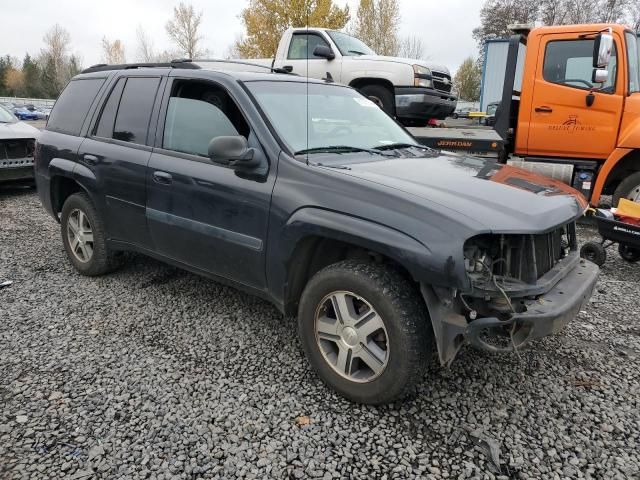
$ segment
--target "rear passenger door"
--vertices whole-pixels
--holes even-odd
[[[103,194],[106,207],[104,211],[108,239],[149,248],[151,244],[145,216],[146,186],[146,170],[152,149],[150,145],[155,132],[149,133],[156,96],[162,80],[161,76],[133,75],[119,78],[114,82],[88,136],[79,151],[79,161],[95,175],[99,191]]]
[[[171,78],[166,88],[157,131],[156,147],[149,163],[147,182],[147,219],[156,251],[162,255],[197,269],[259,289],[264,289],[266,285],[264,255],[271,197],[275,175],[272,171],[258,175],[243,174],[227,166],[212,162],[206,153],[212,137],[241,135],[247,138],[249,147],[256,148],[254,157],[266,161],[265,153],[250,125],[227,88],[207,79],[191,79]]]

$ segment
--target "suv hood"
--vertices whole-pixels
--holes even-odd
[[[20,122],[8,123],[0,123],[0,139],[37,139],[40,132],[35,127],[19,121]]]
[[[394,158],[372,161],[370,156],[362,163],[347,163],[343,173],[396,190],[414,198],[422,199],[427,207],[450,210],[461,221],[475,226],[482,225],[485,230],[500,233],[513,233],[542,232],[572,221],[583,214],[588,204],[581,194],[564,183],[518,168],[500,164],[493,161],[445,153],[430,157]]]
[[[398,57],[385,56],[377,55],[360,55],[351,57],[355,60],[382,61],[398,63],[409,65],[419,65],[430,69],[430,70],[444,73],[449,74],[449,70],[446,66],[430,62],[420,60]]]

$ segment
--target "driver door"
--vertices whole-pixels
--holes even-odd
[[[550,34],[543,37],[540,47],[531,106],[528,142],[528,154],[539,156],[558,156],[596,159],[607,158],[616,145],[619,122],[623,104],[624,76],[620,74],[623,68],[618,68],[621,40],[615,35],[615,44],[609,66],[609,80],[604,84],[592,85],[592,57],[594,45],[594,38],[580,38],[573,34]],[[593,86],[594,102],[589,106],[586,100]]]

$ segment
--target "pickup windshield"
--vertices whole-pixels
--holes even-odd
[[[311,154],[316,153],[324,153],[338,145],[344,151],[348,146],[352,151],[374,149],[379,149],[400,144],[405,145],[418,146],[417,142],[401,127],[375,104],[351,88],[337,85],[283,81],[251,81],[245,83],[255,98],[282,140],[295,152]]]
[[[333,31],[326,31],[336,45],[343,56],[373,55],[377,55],[374,51],[364,43],[358,39],[341,32]]]
[[[629,93],[633,93],[640,92],[640,37],[630,32],[626,32],[626,37],[629,71]]]
[[[17,121],[16,117],[2,106],[0,106],[0,123],[13,123],[17,122]]]

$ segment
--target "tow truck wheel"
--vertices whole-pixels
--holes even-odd
[[[433,335],[424,303],[415,286],[394,269],[383,265],[365,261],[347,260],[328,266],[313,276],[304,289],[299,306],[298,323],[299,335],[308,360],[319,376],[326,384],[351,401],[368,404],[385,404],[401,398],[415,390],[415,386],[423,377],[426,366],[434,351]]]
[[[581,257],[594,263],[599,266],[605,265],[606,257],[606,251],[604,247],[601,243],[591,241],[584,244],[580,250],[580,255]]]
[[[619,244],[618,251],[621,258],[628,262],[633,263],[640,261],[640,249],[636,248],[623,244]]]
[[[366,85],[359,89],[360,93],[361,93],[375,103],[386,113],[391,116],[394,116],[395,112],[394,97],[393,93],[383,86],[379,85]]]
[[[627,177],[619,184],[614,193],[613,200],[613,206],[617,207],[620,199],[623,198],[640,203],[640,172],[635,172]]]

